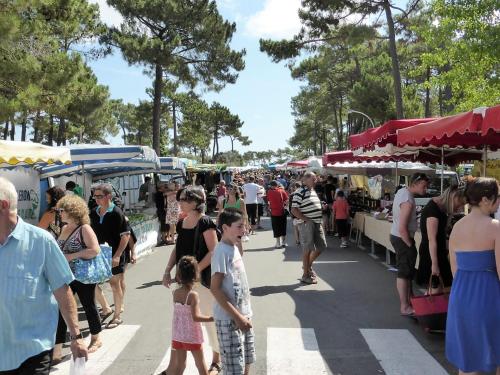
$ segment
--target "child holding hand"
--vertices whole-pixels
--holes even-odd
[[[183,256],[178,263],[178,282],[181,286],[173,292],[174,308],[172,327],[172,345],[171,360],[169,366],[161,375],[182,375],[186,366],[186,359],[188,350],[192,353],[196,366],[200,375],[208,375],[208,369],[204,360],[202,348],[203,336],[201,322],[212,322],[214,318],[201,315],[199,304],[199,296],[197,292],[193,290],[195,282],[199,279],[198,263],[194,257],[190,256]]]

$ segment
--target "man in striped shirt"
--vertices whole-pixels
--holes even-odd
[[[327,247],[326,240],[322,225],[322,205],[314,189],[316,181],[316,175],[312,172],[306,172],[303,177],[303,187],[299,189],[294,193],[292,203],[292,213],[297,219],[303,221],[298,225],[300,241],[303,249],[303,273],[301,281],[307,284],[317,284],[317,279],[312,267],[313,263],[323,250]]]

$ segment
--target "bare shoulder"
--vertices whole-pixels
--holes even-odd
[[[199,299],[199,296],[197,292],[195,291],[191,291],[187,299],[187,304],[190,305],[194,303],[198,303]]]

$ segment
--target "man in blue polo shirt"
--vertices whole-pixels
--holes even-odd
[[[51,359],[58,319],[58,307],[69,327],[71,342],[71,350],[74,357],[87,357],[87,350],[78,326],[77,310],[75,301],[69,285],[74,279],[67,261],[52,236],[46,231],[24,222],[17,214],[17,193],[13,184],[5,178],[0,177],[0,375],[49,375]]]

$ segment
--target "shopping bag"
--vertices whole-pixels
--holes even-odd
[[[112,269],[111,256],[112,251],[111,247],[100,244],[101,250],[97,256],[91,259],[76,259],[74,266],[74,273],[75,279],[84,284],[97,284],[102,283],[110,279],[112,275],[111,267]]]
[[[81,357],[73,360],[73,357],[70,361],[70,375],[84,375],[86,374],[85,367],[86,361],[85,363],[85,358]]]
[[[444,293],[432,294],[431,284],[429,281],[429,286],[426,294],[421,296],[415,296],[410,299],[415,312],[415,316],[418,321],[426,331],[444,331],[446,327],[446,322],[448,307],[449,293]],[[440,278],[441,289],[444,289],[442,278]]]

